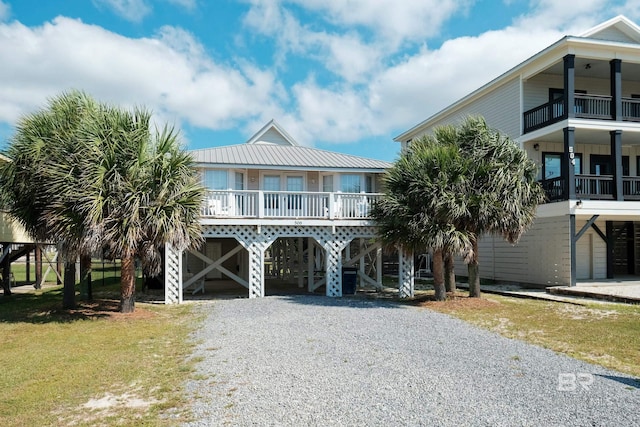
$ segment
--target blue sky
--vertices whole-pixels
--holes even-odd
[[[640,0],[584,0],[578,1],[532,0],[103,0],[0,0],[0,144],[5,145],[19,116],[44,105],[46,99],[71,88],[84,90],[98,99],[127,106],[145,105],[154,111],[157,124],[171,123],[181,129],[187,149],[242,143],[274,117],[300,144],[392,161],[400,148],[392,138],[567,34],[576,35],[620,13],[638,22],[640,18]]]

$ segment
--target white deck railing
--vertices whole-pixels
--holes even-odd
[[[287,192],[283,191],[216,190],[207,192],[202,209],[202,216],[208,218],[296,218],[319,219],[359,219],[368,218],[371,207],[383,195],[375,193]]]

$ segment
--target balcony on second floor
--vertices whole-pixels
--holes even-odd
[[[228,220],[237,219],[281,219],[300,220],[304,219],[325,220],[368,220],[372,206],[383,196],[378,193],[306,192],[247,190],[216,190],[207,192],[201,211],[203,219],[211,218]]]
[[[611,175],[599,175],[575,174],[575,188],[576,198],[587,200],[614,200],[614,177]],[[568,200],[568,180],[564,177],[558,177],[540,181],[549,202]],[[623,176],[622,181],[622,187],[623,199],[629,201],[640,201],[640,177]]]
[[[615,120],[612,107],[613,97],[606,95],[602,95],[574,93],[573,111],[576,118],[598,119],[605,120]],[[524,126],[524,133],[530,132],[544,127],[567,118],[565,111],[563,98],[559,98],[536,107],[525,112],[523,116]],[[640,98],[634,98],[622,97],[621,102],[621,119],[624,121],[640,121]]]

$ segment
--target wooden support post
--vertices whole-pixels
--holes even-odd
[[[365,249],[365,239],[361,238],[359,240],[359,257],[360,255],[359,264],[359,271],[360,277],[364,277],[366,273],[365,270],[365,266],[366,262],[364,253]]]
[[[10,247],[11,243],[7,242],[2,242],[2,260],[1,264],[2,272],[2,285],[3,291],[5,296],[10,296],[12,293],[11,289],[10,274]]]
[[[297,255],[298,272],[297,270],[298,278],[298,287],[303,289],[304,285],[304,262],[303,253],[304,251],[303,238],[299,236],[298,240]]]
[[[376,251],[376,271],[377,275],[376,280],[381,289],[382,287],[382,264],[383,266],[382,259],[382,249],[380,246]]]
[[[27,251],[26,254],[26,282],[29,283],[30,281],[30,266],[31,268],[30,257],[31,251]]]
[[[309,237],[307,240],[307,257],[308,281],[307,279],[308,292],[313,292],[314,288],[315,261],[315,242],[313,238]]]
[[[614,248],[615,238],[613,230],[613,221],[606,221],[607,253],[607,279],[614,279],[614,261],[615,257]]]
[[[42,246],[36,243],[35,252],[35,283],[34,287],[37,289],[40,289],[42,284]]]
[[[57,275],[56,273],[57,279],[57,285],[63,284],[62,283],[62,279],[61,279],[63,272],[63,261],[61,256],[59,256],[59,252],[58,250],[58,255],[56,258],[56,269]]]

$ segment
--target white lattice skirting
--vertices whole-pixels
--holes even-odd
[[[263,297],[265,293],[264,274],[264,261],[265,251],[280,237],[305,237],[312,238],[324,249],[326,257],[326,295],[332,297],[342,296],[342,252],[353,239],[360,238],[370,239],[376,236],[376,229],[372,226],[312,226],[274,225],[264,226],[242,225],[212,225],[203,227],[203,238],[234,238],[249,252],[249,298]],[[182,301],[182,279],[180,274],[181,268],[181,255],[168,246],[166,250],[165,297],[165,303],[178,303]],[[413,295],[413,258],[406,253],[400,264],[400,283],[404,284],[400,289],[400,295],[404,297]]]

